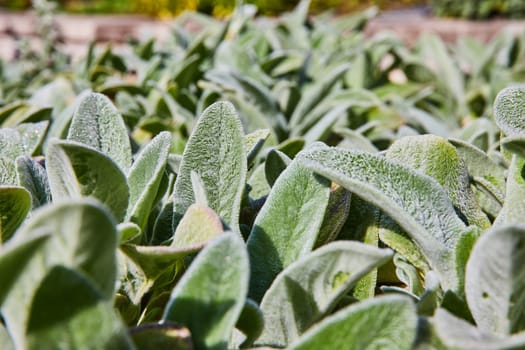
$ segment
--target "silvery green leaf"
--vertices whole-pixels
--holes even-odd
[[[14,185],[18,185],[16,168],[14,160],[4,156],[0,156],[0,185],[6,185],[4,186]]]
[[[319,321],[333,309],[342,296],[354,286],[356,282],[374,268],[383,264],[392,257],[392,252],[388,250],[383,250],[359,242],[345,241],[331,242],[307,255],[290,265],[278,275],[262,299],[261,306],[265,322],[263,334],[257,340],[256,344],[278,347],[286,347],[295,341],[309,328],[315,323]]]
[[[483,210],[493,217],[496,217],[503,203],[505,192],[505,169],[494,161],[482,150],[464,141],[457,139],[449,139],[450,143],[455,146],[458,153],[465,162],[468,169],[469,174],[473,177],[473,181],[477,189],[476,194],[478,201]]]
[[[125,327],[120,318],[115,312],[112,304],[83,274],[64,266],[57,265],[50,269],[49,273],[42,279],[31,302],[30,311],[26,332],[28,349],[32,350],[64,348],[90,348],[128,350],[134,349]]]
[[[525,158],[525,134],[522,134],[517,136],[505,137],[500,140],[501,147],[502,147],[504,151],[510,152],[517,155],[522,158]]]
[[[329,199],[330,181],[314,174],[297,161],[293,161],[279,177],[275,183],[265,203],[256,218],[247,242],[248,250],[250,256],[251,276],[257,276],[251,279],[250,292],[250,297],[259,302],[274,279],[282,270],[302,256],[309,253],[314,247],[324,216]]]
[[[510,337],[505,337],[496,334],[490,333],[478,328],[462,319],[456,317],[443,309],[438,309],[432,319],[432,323],[440,340],[447,346],[447,349],[470,350],[515,350],[522,349],[525,345],[525,334],[521,333]]]
[[[197,256],[173,290],[169,301],[164,311],[163,322],[176,322],[185,326],[190,330],[195,349],[226,349],[228,340],[241,313],[247,295],[249,274],[248,257],[244,243],[238,235],[230,232],[221,235],[208,244]]]
[[[467,264],[466,271],[465,288],[467,301],[473,316],[481,331],[505,336],[525,330],[525,315],[523,311],[525,304],[525,272],[523,268],[525,261],[525,226],[516,224],[497,227],[483,234],[476,243]]]
[[[245,135],[243,139],[244,143],[244,149],[247,159],[248,165],[252,164],[258,154],[262,148],[263,145],[266,140],[270,136],[271,132],[269,129],[259,129],[249,134]]]
[[[50,237],[49,233],[44,233],[20,242],[7,244],[1,247],[0,252],[0,283],[3,287],[0,291],[0,305],[2,305],[6,297],[10,292],[13,286],[17,281],[18,276],[22,273],[28,263],[32,258],[33,255]]]
[[[183,157],[175,184],[174,199],[174,206],[175,216],[180,217],[195,200],[190,176],[192,171],[199,174],[205,185],[209,205],[234,231],[239,232],[238,221],[242,196],[246,180],[247,166],[246,157],[244,151],[242,126],[233,106],[225,101],[214,104],[204,111],[193,131],[183,153]]]
[[[81,100],[73,116],[67,138],[70,140],[79,142],[89,146],[97,150],[111,158],[124,172],[127,172],[132,162],[132,152],[127,129],[122,117],[108,97],[99,93],[92,93]]]
[[[376,206],[400,225],[416,244],[429,262],[432,268],[439,273],[445,288],[455,289],[458,283],[454,263],[450,253],[465,229],[465,224],[457,217],[451,202],[443,188],[432,178],[376,155],[355,151],[333,148],[329,149],[315,149],[305,153],[301,158],[301,163],[310,169],[322,175],[343,186],[353,193]]]
[[[51,192],[45,168],[36,161],[27,156],[21,156],[16,159],[16,170],[18,177],[18,181],[19,185],[25,188],[31,194],[32,206],[33,209],[37,208],[50,202],[51,200]]]
[[[205,205],[199,203],[195,203],[190,206],[179,223],[179,224],[174,234],[170,247],[178,248],[197,247],[201,247],[216,236],[224,231],[222,223],[219,216],[211,209]]]
[[[73,269],[86,278],[101,297],[110,303],[114,295],[117,270],[116,254],[117,240],[116,225],[109,212],[98,201],[83,199],[64,202],[45,207],[36,211],[28,222],[19,229],[13,239],[13,244],[21,244],[25,241],[44,234],[50,234],[49,238],[33,255],[20,274],[10,293],[5,300],[1,310],[8,329],[17,348],[24,348],[26,341],[25,335],[32,310],[30,306],[41,282],[54,266],[59,265]]]
[[[11,238],[14,234],[16,230],[25,219],[31,208],[31,195],[25,188],[16,186],[0,186],[0,246]]]
[[[487,217],[480,209],[470,188],[469,175],[466,167],[455,148],[445,139],[441,137],[432,135],[422,135],[420,136],[410,136],[400,139],[393,143],[386,153],[386,157],[402,164],[418,170],[435,179],[445,190],[452,202],[455,208],[463,214],[469,225],[476,225],[484,230],[491,226]]]
[[[29,156],[36,155],[37,151],[40,147],[43,141],[47,131],[49,123],[48,121],[43,121],[35,123],[27,123],[21,124],[16,127],[16,130],[20,136],[20,140],[25,154]]]
[[[130,169],[127,177],[127,181],[129,188],[129,203],[126,215],[126,220],[135,222],[143,231],[147,223],[148,217],[155,200],[168,157],[170,145],[171,135],[167,132],[162,132],[147,144],[137,157]]]
[[[417,317],[414,304],[409,298],[398,296],[383,296],[378,298],[368,299],[352,305],[325,319],[311,328],[293,344],[288,348],[292,350],[323,349],[360,349],[367,350],[384,348],[401,350],[411,348],[416,336]]]
[[[504,89],[499,92],[494,102],[494,117],[498,126],[506,136],[517,136],[525,134],[525,109],[522,107],[525,100],[525,85],[517,85],[515,86],[511,86]]]
[[[109,208],[117,220],[121,221],[124,217],[128,206],[129,190],[125,176],[117,165],[108,157],[95,149],[80,143],[71,141],[53,140],[48,146],[47,152],[46,167],[52,196],[55,201],[66,198],[94,197],[99,200]]]
[[[350,192],[343,187],[332,182],[331,187],[329,201],[320,231],[316,241],[315,248],[319,247],[336,239],[337,236],[347,220],[350,210],[352,196]]]
[[[525,202],[523,199],[525,195],[525,180],[523,171],[525,167],[525,159],[514,154],[508,172],[506,188],[506,197],[503,206],[495,220],[494,225],[495,226],[513,223],[523,223],[523,215],[525,215]]]

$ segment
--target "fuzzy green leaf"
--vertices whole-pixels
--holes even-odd
[[[355,151],[332,148],[330,149],[315,149],[304,154],[301,161],[305,166],[341,185],[379,208],[400,225],[417,245],[434,269],[440,273],[445,288],[455,289],[458,283],[454,266],[455,262],[450,253],[465,229],[465,225],[457,216],[447,195],[441,186],[432,178],[376,155]]]
[[[470,225],[476,225],[484,230],[491,226],[487,217],[480,209],[470,188],[469,177],[466,165],[464,164],[455,148],[445,139],[441,137],[432,135],[421,135],[419,136],[411,136],[405,137],[395,142],[387,151],[387,158],[420,171],[434,178],[445,190],[455,207],[463,214]]]
[[[177,284],[172,293],[163,315],[163,321],[176,322],[185,326],[190,330],[196,350],[207,349],[226,349],[229,337],[241,313],[247,295],[249,272],[248,257],[244,243],[238,235],[233,233],[228,233],[220,236],[208,244],[199,254]]]
[[[170,246],[174,248],[181,248],[197,246],[201,247],[216,236],[224,231],[222,223],[217,214],[210,208],[201,204],[192,204],[188,209],[181,220],[177,228]]]
[[[322,247],[287,267],[284,271],[280,273],[262,299],[261,306],[265,321],[264,332],[256,343],[278,347],[285,347],[297,340],[307,329],[333,309],[342,296],[352,288],[360,278],[364,276],[374,268],[380,266],[392,257],[392,252],[388,250],[383,250],[358,242],[341,241],[331,243]]]
[[[132,156],[131,147],[126,126],[122,117],[108,97],[99,93],[93,93],[83,98],[73,116],[67,139],[85,144],[99,151],[108,156],[125,172],[127,172],[132,162]]]
[[[467,264],[465,286],[467,301],[473,316],[479,328],[486,332],[507,335],[525,330],[525,315],[523,311],[525,307],[525,271],[523,267],[525,263],[525,225],[511,225],[492,229],[480,237],[475,245]]]
[[[128,205],[129,192],[125,176],[116,164],[109,158],[102,153],[88,146],[75,142],[54,140],[49,145],[47,151],[46,165],[52,196],[55,201],[64,198],[94,197],[99,200],[109,208],[119,222],[124,218]]]
[[[302,256],[306,255],[312,250],[317,238],[329,200],[330,188],[330,181],[314,174],[295,160],[278,178],[264,205],[256,218],[247,243],[250,258],[251,274],[250,297],[259,302],[274,279],[282,270]]]
[[[0,186],[0,245],[4,242],[8,241],[15,232],[18,227],[25,219],[31,208],[31,195],[27,190],[21,187],[11,186]]]
[[[35,253],[50,236],[47,232],[40,235],[36,235],[24,241],[13,244],[7,244],[0,249],[0,284],[2,287],[0,290],[0,306],[1,306],[5,298],[9,293],[13,284],[15,283],[27,264]]]
[[[494,225],[500,225],[514,223],[522,223],[525,212],[525,201],[522,199],[525,198],[525,180],[524,176],[525,164],[525,159],[514,154],[508,172],[506,187],[506,197],[503,206],[495,220]]]
[[[190,172],[195,171],[201,178],[205,185],[209,205],[234,231],[239,232],[238,221],[242,196],[246,180],[247,164],[244,149],[242,126],[233,106],[226,102],[218,102],[207,108],[203,113],[193,131],[184,151],[179,173],[175,183],[174,202],[175,219],[180,218],[188,208],[195,201]]]
[[[143,230],[147,223],[148,217],[154,203],[166,164],[169,152],[171,136],[168,132],[162,132],[151,141],[146,146],[137,157],[128,174],[127,181],[129,188],[129,203],[126,215],[126,220],[134,222]]]
[[[33,159],[27,156],[21,156],[16,159],[16,169],[18,177],[18,183],[31,193],[32,207],[34,209],[51,202],[51,192],[45,168]]]
[[[74,269],[89,279],[100,295],[107,301],[111,301],[114,295],[115,283],[117,271],[116,252],[117,240],[116,225],[108,211],[98,202],[86,199],[65,202],[40,209],[33,216],[16,234],[13,239],[13,244],[18,244],[43,234],[49,234],[50,238],[45,243],[34,255],[32,259],[28,262],[2,307],[2,313],[14,342],[17,347],[24,348],[25,340],[24,336],[31,310],[30,306],[39,284],[54,266],[60,265]]]
[[[517,136],[525,134],[525,85],[518,85],[505,88],[499,92],[494,102],[494,117],[497,124],[506,136]]]
[[[288,348],[292,350],[323,349],[361,349],[366,350],[386,348],[402,350],[411,348],[415,338],[417,319],[414,305],[408,298],[397,296],[384,296],[379,298],[369,299],[350,306],[327,318],[307,331],[296,343]]]
[[[134,348],[121,320],[115,312],[112,304],[86,277],[72,269],[61,266],[54,266],[41,282],[33,297],[27,328],[28,349],[42,350],[50,350],[60,348],[80,348],[130,350]]]

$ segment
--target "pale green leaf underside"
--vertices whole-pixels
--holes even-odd
[[[250,297],[256,301],[260,301],[265,292],[277,275],[289,265],[312,250],[317,238],[329,200],[330,188],[330,182],[323,178],[312,173],[298,162],[294,161],[279,177],[273,187],[263,207],[257,216],[247,242],[248,251],[250,256],[251,276],[256,276],[251,279],[250,292]]]
[[[525,307],[525,271],[523,267],[525,263],[525,225],[507,225],[495,228],[481,236],[475,245],[467,264],[465,286],[467,301],[472,314],[478,326],[482,331],[504,335],[513,334],[525,329],[525,315],[523,311]]]
[[[218,102],[207,108],[203,113],[193,131],[185,148],[177,179],[175,184],[174,203],[175,216],[181,217],[189,206],[195,202],[191,178],[191,171],[195,172],[201,177],[206,189],[208,204],[234,231],[239,231],[238,222],[242,195],[246,181],[247,165],[244,149],[243,134],[241,123],[233,106],[226,102]]]
[[[379,208],[401,226],[418,246],[433,268],[439,271],[447,288],[454,288],[457,283],[454,270],[454,263],[450,256],[450,252],[465,229],[465,225],[456,214],[452,204],[442,187],[432,178],[376,155],[357,151],[333,148],[329,149],[317,149],[305,153],[301,160],[305,166],[341,185]]]
[[[350,306],[329,317],[310,329],[295,343],[288,348],[292,350],[349,349],[360,349],[365,350],[380,349],[403,350],[411,348],[416,334],[416,327],[417,319],[415,307],[410,299],[399,296],[384,296],[366,300]]]
[[[99,93],[91,93],[80,102],[73,116],[67,139],[85,144],[107,155],[125,172],[127,172],[132,162],[132,152],[127,129],[122,117],[108,97]]]
[[[392,257],[392,251],[379,249],[363,243],[348,241],[337,241],[322,247],[289,266],[279,274],[263,298],[261,305],[265,321],[265,327],[263,333],[256,343],[260,344],[281,347],[286,346],[298,339],[300,335],[329,312],[344,294],[372,269],[382,264]]]
[[[107,206],[119,222],[123,219],[127,209],[128,204],[129,192],[125,176],[116,164],[109,158],[102,153],[88,146],[76,142],[53,140],[49,145],[47,150],[46,167],[52,196],[55,201],[66,198],[94,197]]]
[[[230,335],[243,308],[247,294],[249,273],[248,257],[244,243],[237,234],[231,232],[221,235],[206,246],[199,254],[177,284],[172,293],[163,315],[163,321],[176,322],[185,326],[190,330],[194,344],[196,350],[207,349],[225,349]]]

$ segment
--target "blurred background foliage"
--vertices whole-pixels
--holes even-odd
[[[396,9],[405,7],[426,5],[431,6],[433,13],[438,16],[449,17],[457,17],[471,19],[483,19],[496,17],[519,18],[525,18],[525,0],[383,0],[312,0],[310,9],[313,14],[331,10],[341,13],[348,13],[372,6],[376,6],[381,9]],[[201,12],[219,17],[224,17],[230,14],[235,6],[237,0],[95,0],[56,0],[59,10],[74,13],[83,13],[138,14],[162,18],[169,18],[188,10]],[[252,3],[256,5],[261,15],[276,15],[294,8],[300,0],[246,0],[245,3]],[[15,10],[27,9],[31,7],[31,0],[0,0],[0,7]]]
[[[113,13],[138,14],[163,18],[174,16],[186,10],[194,10],[219,17],[223,17],[231,13],[235,6],[237,0],[158,0],[154,1],[148,0],[57,0],[59,10],[74,13]],[[427,4],[428,0],[313,0],[310,7],[311,13],[318,13],[328,10],[334,10],[340,13],[346,13],[372,6],[376,6],[382,9],[388,9]],[[244,3],[254,3],[258,8],[260,14],[269,15],[275,15],[293,9],[300,0],[248,0]],[[0,0],[0,7],[16,10],[27,9],[31,7],[31,0]]]

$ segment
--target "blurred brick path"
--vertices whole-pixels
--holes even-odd
[[[131,37],[136,38],[153,36],[161,40],[169,35],[170,22],[162,21],[154,21],[145,17],[124,15],[120,16],[56,15],[56,24],[63,40],[62,49],[71,54],[74,58],[82,56],[86,52],[87,44],[93,40],[102,44],[111,42],[116,47],[125,48],[121,44]],[[453,42],[460,36],[468,35],[486,41],[503,29],[515,32],[525,32],[525,21],[497,20],[475,22],[463,20],[442,19],[431,17],[423,7],[414,9],[391,11],[381,14],[370,22],[364,31],[368,35],[373,35],[381,31],[386,30],[393,32],[406,42],[411,45],[422,32],[433,32],[439,34],[445,41]],[[37,48],[39,44],[35,24],[35,16],[31,12],[21,13],[11,13],[0,10],[0,57],[6,59],[12,59],[16,45],[16,38],[26,38]]]

